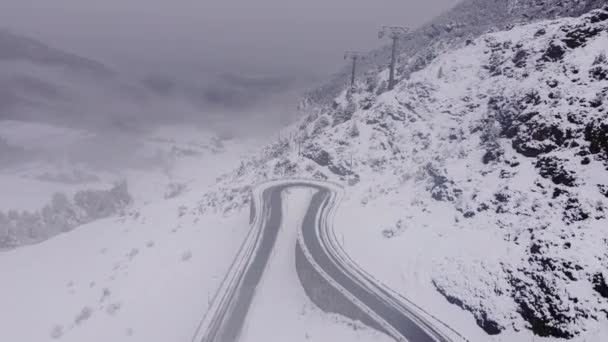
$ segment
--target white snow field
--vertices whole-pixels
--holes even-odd
[[[134,201],[120,213],[79,226],[43,241],[0,252],[0,269],[5,269],[1,289],[5,295],[0,312],[3,339],[22,342],[69,341],[77,342],[126,341],[164,342],[169,341],[190,341],[249,229],[248,207],[223,213],[206,211],[198,202],[218,175],[238,165],[241,155],[255,147],[255,142],[220,141],[199,131],[182,127],[166,127],[149,134],[137,155],[163,155],[162,165],[154,168],[96,169],[68,158],[58,166],[51,162],[22,163],[2,170],[0,179],[14,196],[23,198],[19,205],[8,196],[2,196],[5,210],[39,210],[57,192],[72,194],[83,189],[110,186],[113,178],[125,178]],[[295,271],[295,245],[298,225],[312,193],[305,189],[284,194],[288,197],[287,215],[268,268],[250,311],[243,338],[248,341],[305,341],[313,339],[368,341],[389,341],[387,337],[356,322],[322,312],[306,296]],[[43,173],[71,174],[73,168],[95,175],[97,179],[67,184],[54,178],[41,180],[33,176]],[[10,122],[3,128],[22,131],[17,136],[27,135],[30,128],[46,134],[60,128],[38,124]],[[20,141],[33,150],[43,150],[44,146],[27,139]],[[76,141],[65,141],[65,150],[82,143],[79,137],[88,135],[74,134]]]
[[[254,144],[234,142],[232,147],[210,137],[193,140],[192,135],[169,129],[136,144],[144,156],[123,173],[85,163],[82,174],[92,173],[108,185],[118,178],[126,179],[133,202],[114,216],[77,228],[46,241],[0,253],[0,267],[5,271],[1,288],[9,295],[0,311],[4,335],[15,341],[187,341],[203,314],[208,300],[230,263],[248,227],[248,205],[251,186],[267,180],[300,177],[335,181],[346,186],[346,195],[334,222],[343,239],[344,248],[356,262],[377,278],[473,342],[608,341],[608,65],[608,7],[579,17],[546,20],[488,33],[453,46],[439,42],[401,61],[410,71],[391,92],[386,90],[387,70],[371,71],[327,106],[308,106],[306,115],[260,151],[240,158]],[[287,210],[294,214],[286,221],[265,278],[254,302],[244,337],[247,341],[268,340],[381,340],[385,337],[344,319],[318,311],[304,296],[291,265],[294,240],[287,226],[297,223],[309,194],[292,192]],[[35,166],[11,171],[11,177],[26,177]],[[125,163],[124,156],[115,156],[117,164]]]
[[[105,219],[83,226],[39,244],[23,247],[0,254],[0,267],[3,271],[2,290],[5,294],[0,312],[4,340],[11,341],[101,341],[189,341],[213,294],[229,265],[248,227],[248,216],[246,212],[228,218],[214,215],[200,216],[188,213],[180,218],[181,200],[169,200],[164,202],[151,204],[130,212],[125,217]]]
[[[5,294],[0,312],[4,340],[29,342],[56,341],[189,341],[209,302],[249,227],[247,210],[228,216],[199,213],[197,202],[201,194],[220,172],[234,167],[241,154],[256,145],[251,142],[221,142],[207,133],[190,127],[164,127],[141,138],[143,142],[126,148],[137,147],[133,154],[142,160],[160,155],[159,162],[146,169],[136,165],[97,169],[75,157],[70,157],[57,163],[51,159],[24,160],[0,169],[0,183],[3,191],[1,211],[37,211],[49,203],[55,192],[67,194],[68,198],[78,191],[111,187],[114,179],[125,179],[133,201],[120,212],[84,225],[71,227],[69,232],[45,237],[45,241],[0,252],[0,268],[4,270],[1,289]],[[10,144],[27,147],[27,152],[48,155],[80,150],[90,134],[69,134],[72,130],[51,125],[12,121],[0,123],[0,137]],[[70,183],[74,176],[88,174],[96,176]],[[48,147],[39,137],[51,138],[56,144]],[[55,177],[37,177],[40,175],[64,175]],[[15,230],[28,227],[12,226]]]

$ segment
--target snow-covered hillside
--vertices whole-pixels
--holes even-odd
[[[261,180],[294,176],[336,180],[348,186],[347,199],[337,224],[343,231],[346,248],[369,271],[475,341],[532,340],[532,333],[545,337],[600,341],[608,335],[608,256],[606,245],[608,241],[608,120],[607,116],[608,90],[608,8],[576,18],[564,18],[522,25],[464,42],[456,49],[437,50],[435,56],[392,91],[385,91],[387,70],[366,77],[353,90],[342,92],[330,106],[311,112],[260,153],[246,161],[237,170],[222,177],[216,191],[206,195],[199,205],[202,211],[229,211],[246,206],[249,186]],[[402,56],[404,66],[417,62],[419,56]]]
[[[544,1],[532,0],[463,0],[453,8],[413,31],[399,41],[400,61],[411,59],[408,63],[400,63],[396,75],[398,79],[407,78],[410,74],[423,68],[442,51],[459,45],[476,38],[485,33],[505,30],[519,24],[545,19],[553,19],[568,16],[577,16],[599,8],[605,4],[605,0],[548,0]],[[302,103],[303,107],[309,109],[330,104],[337,95],[345,89],[351,74],[350,65],[334,76],[322,86],[309,92]],[[372,77],[380,69],[386,68],[391,54],[391,48],[389,44],[368,54],[365,59],[359,61],[359,69]]]

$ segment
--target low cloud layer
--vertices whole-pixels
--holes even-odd
[[[422,3],[414,0],[320,0],[298,1],[272,0],[178,0],[169,2],[157,0],[110,0],[102,1],[58,0],[41,2],[33,0],[0,0],[0,21],[9,31],[0,31],[0,118],[38,120],[42,117],[56,121],[89,123],[105,126],[133,129],[151,123],[196,121],[226,135],[263,134],[274,131],[293,118],[299,95],[325,79],[344,64],[342,57],[345,50],[369,50],[381,44],[377,37],[377,29],[383,25],[403,25],[416,26],[455,4],[459,0],[430,0]]]
[[[404,25],[417,26],[458,2],[458,0],[431,0],[422,2],[415,0],[312,0],[305,1],[277,0],[179,0],[175,1],[147,0],[111,0],[101,1],[59,0],[41,2],[33,0],[0,0],[0,22],[8,27],[58,46],[112,65],[128,66],[128,70],[141,73],[159,69],[194,78],[201,71],[258,71],[262,73],[296,73],[325,75],[341,65],[342,51],[347,50],[367,50],[379,45],[376,32],[381,25]]]

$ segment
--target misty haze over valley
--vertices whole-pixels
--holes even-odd
[[[0,268],[2,272],[1,340],[20,342],[169,342],[348,341],[473,342],[599,342],[608,340],[608,4],[603,0],[308,0],[160,1],[0,0]]]

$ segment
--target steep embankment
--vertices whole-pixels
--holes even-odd
[[[218,191],[206,195],[199,208],[204,211],[213,207],[228,211],[246,204],[249,185],[265,179],[298,176],[337,180],[350,185],[346,206],[376,215],[383,227],[371,228],[352,222],[354,228],[343,233],[361,246],[362,229],[376,229],[382,240],[365,240],[376,251],[353,256],[366,266],[376,266],[380,277],[391,278],[390,272],[381,271],[391,265],[398,268],[408,254],[398,246],[429,232],[435,234],[438,244],[453,247],[445,250],[426,249],[427,258],[406,275],[442,294],[448,301],[472,313],[473,319],[488,335],[529,330],[538,335],[560,338],[599,338],[605,331],[608,308],[607,202],[608,192],[608,124],[606,108],[608,88],[608,7],[577,18],[565,18],[514,27],[510,30],[486,34],[455,49],[438,50],[435,58],[387,93],[384,88],[388,73],[383,70],[336,97],[331,106],[309,114],[287,132],[288,139],[280,139],[221,179]],[[441,304],[422,298],[420,304],[443,316]],[[441,316],[449,322],[459,324],[455,318]],[[405,292],[413,290],[406,285],[398,285]],[[483,246],[474,239],[483,235]],[[396,260],[381,258],[391,254]],[[516,338],[526,339],[523,331]]]

